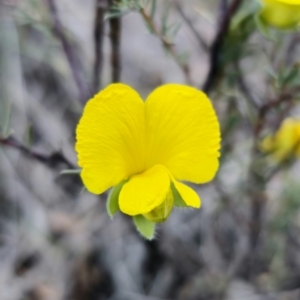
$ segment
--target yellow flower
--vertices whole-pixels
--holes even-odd
[[[111,84],[87,103],[76,131],[77,138],[76,149],[78,156],[78,164],[82,168],[81,177],[87,189],[94,194],[100,194],[112,187],[118,187],[113,193],[113,197],[117,197],[118,207],[123,213],[132,216],[141,216],[155,223],[164,221],[169,215],[174,205],[178,204],[178,198],[187,206],[199,208],[201,204],[200,199],[196,192],[180,181],[187,181],[195,183],[205,183],[213,179],[218,169],[219,164],[220,134],[219,124],[214,110],[210,101],[205,94],[192,87],[175,84],[168,84],[155,89],[144,102],[135,90],[125,84]]]
[[[263,6],[261,11],[260,16],[265,23],[276,28],[282,29],[286,29],[295,28],[299,24],[300,20],[300,0],[261,0]]]
[[[264,138],[261,146],[261,150],[267,153],[269,152],[274,160],[278,162],[282,162],[286,160],[295,156],[300,156],[300,121],[292,118],[288,118],[283,122],[278,130],[274,135],[270,135]]]

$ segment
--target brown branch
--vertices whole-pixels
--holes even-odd
[[[53,30],[57,37],[60,41],[62,45],[63,49],[68,61],[75,82],[78,88],[80,102],[83,104],[85,103],[89,94],[88,88],[82,79],[82,70],[81,65],[78,60],[73,50],[74,47],[71,45],[66,35],[65,34],[63,26],[58,16],[57,6],[56,8],[55,0],[47,0],[50,10],[53,22]]]
[[[59,152],[55,152],[49,155],[48,155],[32,150],[11,136],[5,138],[1,137],[0,138],[0,145],[1,145],[15,149],[19,151],[23,154],[30,158],[40,162],[44,164],[50,168],[53,169],[60,165],[61,164],[63,164],[70,169],[76,169],[76,166],[71,163],[63,154]]]
[[[287,48],[285,56],[285,62],[287,65],[292,63],[293,59],[295,58],[293,54],[295,53],[295,50],[298,45],[299,45],[300,40],[300,36],[298,33],[294,35],[290,41],[290,42]]]
[[[277,99],[271,100],[265,104],[260,107],[258,114],[258,121],[255,127],[254,132],[254,133],[257,138],[259,134],[263,128],[265,123],[265,118],[268,112],[273,108],[275,108],[286,102],[291,101],[293,98],[294,97],[292,93],[287,93],[289,94],[284,94],[279,96]]]
[[[93,92],[96,93],[99,89],[101,86],[101,73],[103,65],[103,44],[104,28],[105,28],[104,24],[104,20],[105,12],[107,11],[108,7],[108,1],[106,0],[96,0],[96,12],[94,26],[94,33],[95,55],[94,72],[93,85]]]
[[[173,44],[162,35],[151,17],[146,11],[144,8],[141,8],[140,13],[144,20],[151,30],[160,40],[164,47],[168,52],[180,68],[184,74],[186,79],[187,84],[191,84],[190,72],[189,67],[187,64],[183,64],[179,59],[174,49],[174,44]]]
[[[238,87],[241,92],[252,106],[255,110],[259,109],[259,105],[253,95],[248,86],[244,77],[238,60],[234,63],[237,72],[238,74],[237,79],[237,83]]]
[[[121,71],[121,56],[120,52],[121,32],[121,18],[119,17],[114,17],[109,20],[110,27],[110,31],[109,35],[111,44],[111,56],[112,78],[112,82],[118,82],[120,81]],[[110,1],[110,7],[113,7],[115,1],[111,0]]]
[[[179,14],[180,15],[196,38],[197,41],[201,49],[204,49],[205,52],[208,52],[209,48],[208,46],[194,26],[192,22],[185,14],[179,2],[176,2],[176,7]]]
[[[210,68],[207,77],[203,86],[203,90],[207,93],[209,93],[213,87],[215,83],[217,77],[219,73],[220,56],[221,56],[224,40],[230,27],[231,20],[234,15],[242,3],[243,0],[234,0],[229,7],[225,13],[223,10],[226,6],[222,0],[221,7],[219,27],[215,38],[211,46],[210,51]]]
[[[250,247],[245,261],[247,262],[247,276],[254,276],[259,271],[257,268],[262,262],[262,258],[261,247],[259,247],[265,223],[264,224],[265,205],[266,207],[267,198],[265,192],[266,185],[271,178],[277,174],[280,168],[275,168],[270,174],[261,174],[256,167],[257,163],[257,156],[259,152],[258,143],[259,135],[265,124],[267,115],[270,110],[278,107],[284,103],[288,103],[292,100],[297,89],[289,93],[282,93],[278,98],[271,100],[259,108],[258,113],[258,120],[255,128],[254,129],[254,134],[255,142],[252,153],[252,163],[250,164],[249,175],[249,179],[246,181],[250,183],[249,193],[251,196],[251,215],[249,225],[249,245]]]

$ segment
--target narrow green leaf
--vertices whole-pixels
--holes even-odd
[[[123,181],[111,189],[108,196],[106,206],[107,212],[111,219],[120,209],[119,208],[119,204],[118,200],[120,192],[122,188],[126,181]]]
[[[10,130],[9,126],[10,122],[12,109],[12,105],[10,101],[9,100],[6,106],[6,110],[3,116],[4,120],[3,125],[2,134],[4,137],[8,137],[10,134]]]
[[[176,23],[172,25],[168,28],[168,33],[171,40],[173,40],[176,36],[178,32],[181,27],[182,24],[180,23]]]
[[[79,194],[81,195],[86,191],[86,187],[84,186],[83,186]]]
[[[295,79],[298,77],[299,73],[299,68],[297,67],[293,67],[292,69],[287,71],[283,79],[282,80],[281,85],[284,87],[289,84]],[[298,83],[298,80],[297,81]]]
[[[278,74],[275,74],[277,73],[273,70],[275,69],[270,68],[268,69],[267,69],[266,73],[273,79],[277,81],[278,79]]]
[[[187,207],[186,203],[184,201],[179,193],[175,187],[176,186],[172,183],[171,182],[171,187],[174,199],[174,206],[177,207]]]
[[[168,29],[168,25],[167,24],[170,11],[171,5],[172,4],[166,3],[165,2],[164,9],[162,19],[162,23],[161,34],[164,36],[168,35],[167,34]]]
[[[65,169],[67,170],[62,170],[60,173],[60,175],[75,175],[80,174],[81,170],[79,169]]]
[[[268,24],[266,24],[258,14],[255,17],[255,21],[258,28],[262,35],[267,39],[273,41],[277,41],[272,33],[271,29]]]
[[[244,2],[239,10],[234,16],[234,17],[231,21],[230,28],[231,26],[231,30],[235,30],[240,27],[243,22],[249,17],[253,18],[253,15],[257,14],[261,7],[261,3],[260,5],[259,1],[244,1]]]
[[[152,1],[151,14],[151,19],[154,19],[155,14],[156,10],[156,0],[154,0]]]
[[[151,240],[154,238],[155,230],[155,223],[152,222],[148,220],[142,215],[138,215],[133,217],[135,226],[141,235],[145,238],[149,240]]]
[[[125,10],[119,10],[106,13],[104,17],[104,21],[109,20],[107,19],[119,18],[130,12],[130,10],[123,9]]]
[[[32,124],[29,124],[26,129],[24,138],[23,139],[26,145],[28,146],[32,146],[33,138],[33,128]]]

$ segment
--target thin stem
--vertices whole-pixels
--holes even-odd
[[[103,65],[103,45],[104,27],[105,29],[104,20],[105,12],[106,12],[108,8],[108,4],[107,0],[96,0],[96,10],[94,26],[94,30],[95,60],[94,67],[93,88],[93,92],[96,93],[99,89],[101,86],[101,73]]]
[[[112,78],[112,82],[118,82],[120,81],[121,73],[121,55],[120,51],[121,37],[121,20],[120,16],[115,18],[111,18],[109,21],[110,27],[110,31],[109,35],[111,44],[111,58]],[[110,6],[111,8],[114,4],[114,0],[110,0]]]
[[[247,84],[243,74],[242,70],[240,66],[239,61],[236,61],[234,65],[238,74],[237,78],[237,82],[238,86],[239,89],[254,109],[259,109],[259,105],[254,97]]]
[[[62,44],[63,50],[66,56],[73,75],[74,80],[78,89],[80,102],[83,104],[86,102],[88,96],[88,89],[86,85],[82,79],[82,70],[81,65],[78,60],[73,50],[74,50],[68,39],[65,34],[63,26],[58,16],[57,8],[54,0],[47,0],[50,10],[53,21],[53,28],[54,32]]]
[[[207,93],[211,91],[215,84],[217,78],[219,74],[220,62],[220,58],[222,51],[225,37],[230,27],[231,20],[233,16],[241,5],[243,0],[234,0],[229,7],[225,13],[222,9],[228,5],[222,1],[221,6],[220,16],[219,27],[215,38],[211,46],[210,51],[210,68],[207,77],[203,86],[203,90]]]
[[[0,138],[0,145],[1,145],[15,149],[19,151],[23,154],[42,163],[46,165],[50,168],[52,169],[56,168],[59,164],[63,164],[67,166],[68,168],[72,169],[76,169],[76,166],[71,163],[63,154],[59,152],[55,152],[49,155],[48,155],[32,150],[11,136],[5,138],[1,137]]]
[[[280,95],[277,99],[271,100],[265,104],[260,107],[258,114],[258,121],[256,124],[254,131],[255,136],[258,137],[265,124],[265,121],[267,113],[273,108],[280,106],[283,103],[288,102],[292,100],[294,96],[293,93],[287,93],[289,94],[284,94]]]
[[[201,49],[202,49],[206,52],[210,51],[208,46],[194,26],[192,22],[185,14],[179,2],[176,2],[176,4],[177,10],[179,14],[186,23],[189,28],[196,38],[197,41]]]
[[[144,20],[151,30],[160,40],[164,47],[168,52],[180,68],[185,75],[186,81],[189,84],[191,84],[190,72],[189,67],[187,64],[182,63],[178,57],[174,49],[174,44],[171,43],[165,36],[161,34],[158,28],[151,17],[146,11],[144,8],[140,8],[140,13]]]

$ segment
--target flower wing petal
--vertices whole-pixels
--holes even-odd
[[[178,181],[174,180],[173,182],[176,189],[180,195],[182,199],[186,204],[188,206],[196,208],[200,208],[201,204],[201,200],[199,196],[193,189],[186,185]]]
[[[124,213],[132,216],[140,214],[144,214],[148,213],[163,203],[170,189],[170,177],[168,171],[164,166],[160,165],[156,165],[141,174],[135,175],[126,183],[124,185],[120,193],[119,198],[119,202],[120,210]]]
[[[144,164],[145,130],[144,107],[144,103],[138,94],[131,88],[123,84],[112,84],[103,90],[87,103],[76,131],[76,150],[78,154],[79,166],[83,169],[81,175],[84,183],[88,190],[93,193],[98,194],[117,184],[131,175],[142,171]]]
[[[156,164],[161,164],[165,165],[175,179],[190,181],[196,183],[204,183],[209,181],[214,177],[219,165],[220,132],[219,125],[215,112],[210,101],[203,92],[191,87],[174,84],[169,84],[158,88],[151,93],[146,101],[146,131],[148,142],[147,146],[146,161],[148,168]]]

